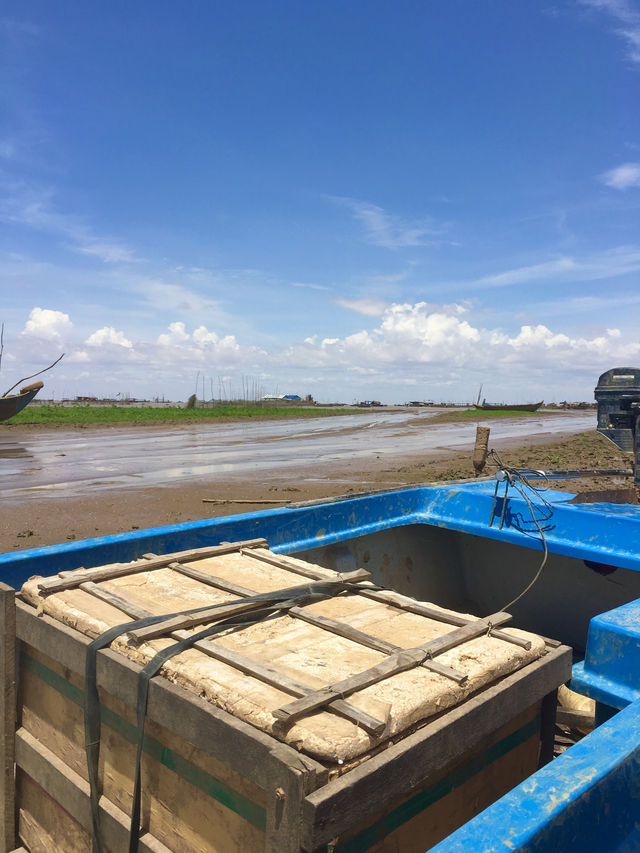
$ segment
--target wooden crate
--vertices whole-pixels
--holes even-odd
[[[150,683],[142,764],[141,851],[331,851],[424,851],[529,775],[551,756],[556,687],[570,677],[571,650],[551,643],[542,655],[465,696],[463,687],[438,672],[438,658],[424,660],[430,685],[444,679],[447,693],[459,691],[463,701],[400,732],[393,731],[393,707],[383,733],[366,735],[370,748],[350,755],[342,764],[329,759],[310,722],[312,752],[303,752],[305,716],[292,726],[267,730],[262,717],[242,719],[206,699],[190,686],[158,677]],[[91,850],[92,823],[85,749],[84,708],[87,636],[20,599],[15,608],[18,657],[18,717],[15,738],[16,783],[15,798],[19,840],[28,850]],[[127,850],[136,746],[136,705],[140,663],[111,647],[99,652],[97,673],[102,719],[99,775],[103,791],[99,804],[101,831],[105,851]],[[55,610],[61,600],[81,600],[55,590],[60,580],[95,596],[97,585],[115,608],[115,584],[85,570],[51,581],[43,603]],[[358,713],[367,724],[377,703],[362,701],[366,688],[331,706],[338,714],[316,709],[315,720],[347,721],[362,742]],[[206,572],[229,593],[229,583],[207,557],[171,555],[164,564],[184,567],[190,583]],[[316,579],[335,578],[335,573],[289,558],[282,559],[259,547],[262,564]],[[389,611],[434,612],[433,606],[374,591],[366,598]],[[11,849],[11,784],[5,773],[5,848]],[[346,626],[339,647],[368,638],[361,615],[358,628]],[[450,623],[442,625],[442,634],[464,631],[470,619],[439,611]],[[5,669],[11,667],[11,608],[5,606]],[[254,660],[262,693],[270,655],[266,647],[263,661]],[[305,616],[315,613],[314,631],[331,619],[310,605]],[[4,702],[7,742],[10,753],[10,697]],[[233,568],[237,600],[248,591],[239,586],[237,560]],[[516,658],[521,652],[524,632],[513,632]],[[297,692],[279,707],[310,699]],[[280,618],[308,624],[302,614]],[[309,675],[309,693],[317,694],[317,682]],[[384,628],[378,624],[377,636],[384,649]],[[385,689],[399,674],[384,679]],[[79,624],[75,611],[67,620]]]

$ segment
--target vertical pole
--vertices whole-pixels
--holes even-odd
[[[633,436],[634,446],[634,485],[638,490],[640,487],[640,413],[638,413],[635,422],[635,427]]]
[[[15,686],[15,653],[16,635],[15,590],[6,584],[0,582],[0,754],[1,758],[0,773],[0,850],[4,852],[15,850],[15,772],[14,768],[15,752],[15,725],[16,709]]]
[[[538,767],[541,768],[553,759],[555,732],[555,725],[557,706],[557,689],[549,693],[542,699],[541,708],[541,719],[540,732],[541,744]]]

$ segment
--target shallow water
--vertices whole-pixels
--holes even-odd
[[[108,489],[139,488],[175,484],[182,480],[215,480],[216,476],[232,477],[285,469],[306,480],[319,476],[321,466],[351,459],[378,458],[445,452],[473,447],[477,423],[429,425],[429,419],[440,412],[407,412],[371,413],[276,422],[262,421],[128,429],[52,430],[23,435],[18,442],[0,431],[0,470],[3,484],[2,501],[17,502],[47,495],[79,497]],[[596,428],[595,412],[549,415],[536,418],[485,421],[491,429],[491,445],[537,434],[563,435]]]

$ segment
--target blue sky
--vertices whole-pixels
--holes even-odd
[[[187,399],[199,375],[207,391],[240,392],[244,384],[268,393],[309,393],[319,400],[474,400],[481,382],[488,400],[591,399],[598,374],[614,366],[640,366],[640,0],[483,0],[379,0],[223,3],[200,0],[91,3],[4,0],[0,22],[0,282],[4,337],[0,390],[66,352],[65,358],[47,378],[45,396],[110,395]]]

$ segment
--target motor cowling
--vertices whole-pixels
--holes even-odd
[[[625,452],[635,455],[635,485],[640,487],[640,442],[636,441],[640,427],[640,368],[619,367],[605,372],[600,377],[594,392],[597,405],[597,430]]]

